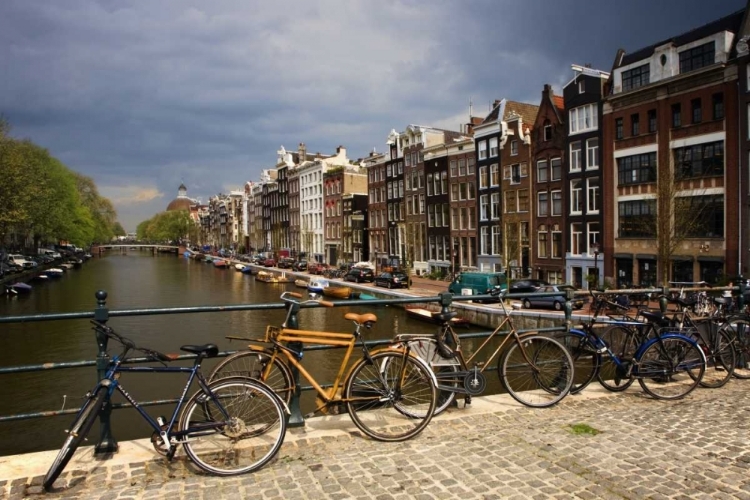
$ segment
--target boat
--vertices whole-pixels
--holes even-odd
[[[343,286],[339,286],[331,287],[333,286],[328,286],[323,288],[323,295],[331,298],[346,299],[351,298],[353,293],[350,287]]]
[[[32,286],[22,282],[18,282],[7,286],[8,289],[17,294],[27,293],[31,292]]]
[[[202,253],[197,253],[193,255],[194,260],[199,261],[201,261],[205,259],[205,255]]]
[[[60,264],[60,267],[67,270],[71,269],[75,267],[74,265],[68,262],[66,262]]]
[[[284,272],[280,275],[276,275],[272,273],[265,271],[259,271],[256,275],[256,280],[267,283],[291,283],[293,278],[287,277]]]
[[[211,263],[213,261],[214,257],[210,255],[205,255],[204,259],[206,263]]]
[[[242,271],[246,266],[245,264],[238,263],[234,264],[235,271]]]
[[[64,269],[58,268],[51,268],[47,269],[46,274],[50,277],[57,277],[61,276],[64,272]]]
[[[303,279],[296,279],[294,282],[297,287],[303,288],[307,288],[308,286],[308,281]]]
[[[441,321],[434,316],[439,314],[428,309],[416,307],[406,307],[405,310],[408,317],[436,324],[441,324]],[[456,316],[450,320],[452,326],[456,327],[461,326],[468,327],[471,323],[464,318]]]
[[[324,279],[313,279],[308,283],[307,288],[308,292],[312,293],[321,294],[323,293],[323,290],[329,286],[329,282]]]
[[[364,293],[360,293],[358,298],[360,299],[358,300],[378,300],[378,296],[377,298],[375,295]]]
[[[213,263],[214,267],[221,268],[227,268],[229,265],[228,261],[221,259],[218,258],[213,260]]]
[[[255,274],[255,270],[253,267],[248,265],[244,265],[242,269],[240,271],[244,274]]]

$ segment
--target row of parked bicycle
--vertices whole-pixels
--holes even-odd
[[[486,390],[486,370],[496,370],[503,387],[512,398],[527,406],[541,408],[555,405],[569,394],[583,390],[595,377],[607,390],[623,391],[637,379],[644,391],[658,399],[680,399],[699,386],[720,387],[732,377],[750,378],[750,320],[746,314],[725,315],[729,299],[715,298],[715,312],[707,318],[696,318],[688,312],[693,303],[680,297],[671,299],[680,309],[667,314],[644,310],[630,317],[631,309],[602,294],[594,294],[592,318],[580,327],[556,335],[517,331],[503,299],[499,301],[504,314],[496,329],[470,355],[461,349],[461,340],[451,326],[452,311],[434,313],[442,325],[435,336],[401,334],[385,347],[372,348],[362,341],[362,333],[377,322],[376,314],[345,313],[354,326],[352,333],[306,331],[297,328],[297,317],[304,306],[333,306],[323,300],[304,300],[295,292],[281,294],[287,313],[284,324],[267,326],[264,338],[227,337],[250,342],[247,348],[222,360],[207,378],[199,371],[203,360],[219,354],[215,344],[181,346],[183,351],[197,355],[192,367],[168,367],[173,357],[139,346],[101,322],[93,322],[98,336],[116,341],[123,351],[112,358],[108,374],[87,396],[54,463],[44,479],[44,488],[50,489],[115,391],[121,392],[153,429],[152,442],[156,450],[171,460],[180,444],[195,465],[212,474],[229,475],[258,470],[275,456],[284,441],[292,396],[300,393],[293,369],[309,382],[317,394],[317,411],[328,413],[348,412],[355,425],[366,435],[380,441],[402,441],[416,436],[427,426],[433,416],[449,408],[460,394],[468,401]],[[170,419],[154,419],[126,392],[120,381],[121,372],[181,372],[189,374],[184,393],[195,379],[200,389],[186,401],[181,397]],[[333,384],[320,382],[301,363],[305,344],[343,347],[345,352]],[[162,365],[147,367],[122,366],[135,351]],[[363,354],[349,369],[349,361],[357,345]]]

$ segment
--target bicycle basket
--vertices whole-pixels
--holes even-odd
[[[271,341],[276,339],[281,333],[282,329],[276,326],[268,325],[266,330],[265,341],[267,342],[271,342]]]

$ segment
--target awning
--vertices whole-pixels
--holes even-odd
[[[615,253],[614,256],[617,259],[633,259],[633,254],[631,253]]]
[[[636,254],[636,258],[640,260],[657,260],[657,255],[653,254]]]
[[[722,257],[708,256],[698,256],[697,259],[700,262],[717,262],[722,263],[724,262],[724,258]]]
[[[677,261],[687,262],[691,262],[695,259],[694,258],[693,256],[686,255],[688,256],[683,255],[683,256],[678,255],[675,255],[671,256],[670,260]]]

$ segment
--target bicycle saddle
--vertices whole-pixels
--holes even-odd
[[[219,350],[217,345],[213,344],[206,344],[202,345],[184,345],[180,347],[181,350],[187,352],[200,355],[207,358],[214,357],[218,355]]]
[[[669,319],[664,317],[663,313],[659,312],[644,311],[639,312],[641,315],[649,321],[655,323],[660,326],[669,326]]]

